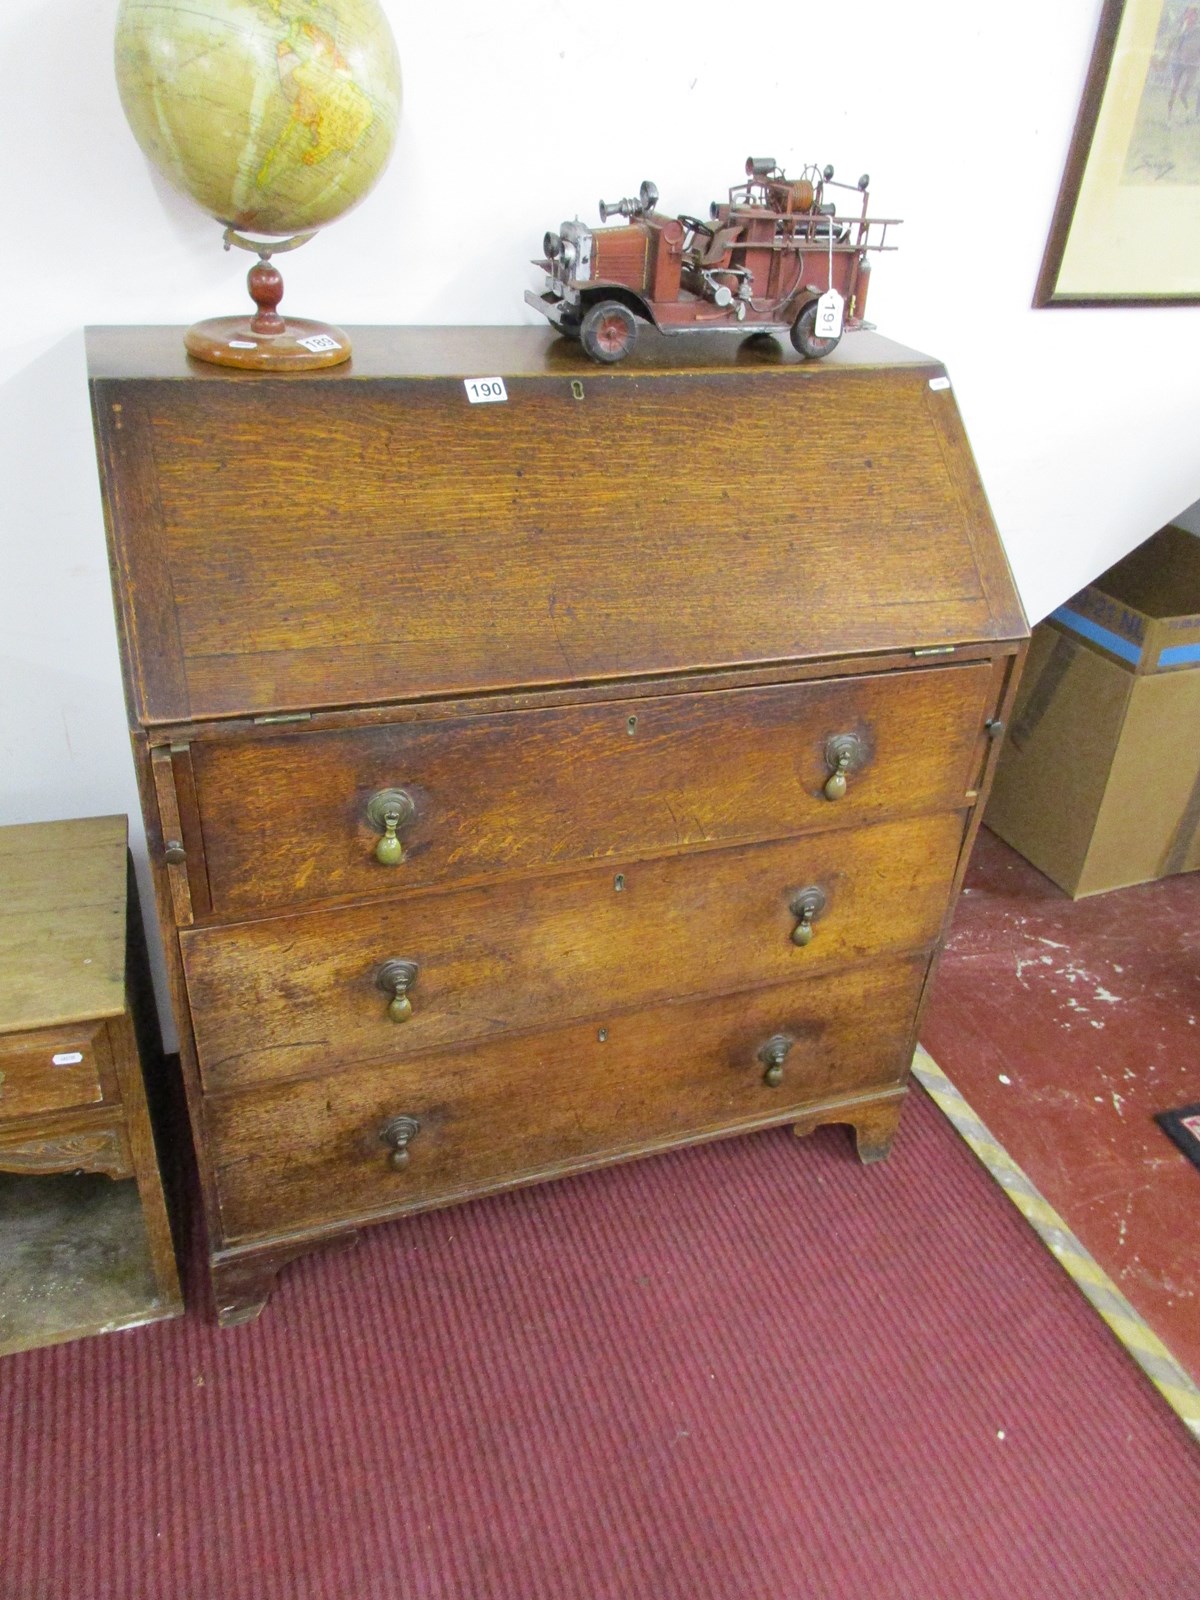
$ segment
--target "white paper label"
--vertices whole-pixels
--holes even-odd
[[[243,349],[257,349],[258,347],[255,341],[230,339],[228,342],[230,348]]]
[[[72,1051],[59,1053],[52,1055],[52,1065],[57,1066],[68,1066],[82,1063],[84,1055],[80,1052]]]
[[[950,379],[946,376],[941,376],[929,380],[929,388],[933,391],[939,391],[949,389],[951,386]]]
[[[841,295],[836,290],[831,288],[818,299],[814,333],[817,338],[839,339],[842,332],[844,303]]]
[[[508,398],[503,378],[498,377],[463,380],[467,396],[471,403],[486,403],[505,402]]]
[[[338,350],[342,348],[338,340],[326,334],[319,334],[304,338],[298,341],[303,347],[313,353],[319,353],[334,350]]]

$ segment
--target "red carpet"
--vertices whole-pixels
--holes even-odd
[[[1172,1600],[1199,1596],[1200,1457],[1177,1422],[933,1108],[915,1091],[889,1164],[860,1169],[840,1129],[798,1144],[784,1131],[714,1145],[374,1230],[354,1252],[311,1259],[289,1273],[260,1323],[223,1334],[197,1317],[15,1357],[0,1362],[0,1426],[6,1471],[0,1503],[0,1594],[11,1600],[500,1600],[977,1600]]]

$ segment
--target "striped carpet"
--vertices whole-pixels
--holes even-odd
[[[419,1600],[947,1600],[1182,1600],[1199,1596],[1200,1457],[1187,1433],[930,1102],[914,1090],[890,1162],[861,1169],[842,1130],[824,1129],[800,1145],[785,1131],[732,1140],[372,1230],[356,1251],[307,1260],[290,1272],[260,1322],[223,1334],[197,1317],[7,1358],[0,1365],[0,1595],[11,1600]]]

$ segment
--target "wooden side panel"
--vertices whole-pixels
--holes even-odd
[[[170,750],[155,747],[150,753],[151,767],[156,795],[162,836],[166,853],[181,848],[184,836],[173,772]],[[194,920],[187,861],[185,856],[178,860],[166,859],[166,871],[174,909],[175,922],[183,927]]]
[[[923,956],[909,961],[703,1003],[675,1004],[521,1038],[503,1038],[403,1065],[388,1063],[336,1077],[209,1098],[204,1107],[226,1237],[232,1240],[381,1213],[411,1211],[468,1195],[727,1130],[790,1120],[807,1106],[902,1080],[907,1070],[906,1033],[925,969]],[[396,1116],[411,1116],[419,1125],[404,1166],[393,1167],[380,1130]],[[759,1050],[778,1033],[791,1041],[778,1086],[767,1084]]]
[[[941,442],[947,473],[965,511],[965,523],[995,627],[995,639],[1020,639],[1028,636],[1028,626],[1023,610],[953,394],[948,385],[938,389],[926,387],[926,401],[931,422]]]
[[[154,461],[154,506],[140,489],[135,517],[113,510],[140,653],[161,663],[138,678],[148,721],[180,716],[181,694],[170,662],[181,659],[192,716],[322,707],[922,646],[994,638],[998,626],[972,543],[977,510],[949,468],[922,371],[850,369],[813,378],[797,367],[775,372],[647,373],[590,369],[578,400],[567,378],[513,378],[508,404],[471,406],[457,379],[347,384],[136,384],[140,459]],[[168,573],[174,606],[163,609],[161,573]]]
[[[121,1090],[130,1162],[137,1185],[159,1295],[165,1311],[182,1312],[183,1304],[170,1221],[167,1210],[154,1135],[147,1103],[143,1072],[132,1016],[128,1013],[107,1023],[108,1041]]]
[[[987,662],[836,681],[676,696],[313,733],[267,733],[194,745],[191,754],[216,912],[226,915],[334,897],[389,895],[420,886],[577,864],[622,853],[666,851],[790,835],[964,806],[975,773],[992,672]],[[386,788],[404,788],[416,812],[402,832],[407,858],[397,866],[380,866],[373,853],[380,836],[366,817],[371,795]],[[859,737],[868,756],[837,804],[825,798],[827,740],[844,732]]]
[[[181,640],[168,550],[165,545],[151,417],[143,408],[140,386],[95,382],[92,387],[92,401],[111,574],[127,705],[131,727],[144,720],[180,720],[191,715],[183,644]]]
[[[449,893],[415,893],[381,904],[271,919],[232,929],[191,929],[180,935],[202,1074],[207,1090],[326,1071],[340,1064],[420,1052],[510,1029],[540,1029],[573,1018],[631,1009],[684,995],[704,996],[806,976],[841,963],[929,947],[939,931],[963,830],[962,812],[802,840],[651,861]],[[389,959],[418,963],[409,1021],[392,1022],[377,978]],[[800,917],[789,908],[798,890],[818,887],[827,899],[807,947],[791,941]]]
[[[202,1198],[202,1224],[208,1250],[220,1248],[219,1217],[209,1155],[203,1138],[202,1093],[192,1026],[191,1011],[175,922],[172,890],[163,856],[164,845],[151,756],[144,732],[134,731],[130,739],[146,835],[158,926],[161,932],[173,1018],[177,1029],[182,1076]]]

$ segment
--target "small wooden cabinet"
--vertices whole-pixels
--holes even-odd
[[[127,856],[125,816],[4,827],[0,831],[0,1173],[38,1175],[85,1172],[136,1180],[152,1293],[145,1303],[127,1305],[81,1285],[77,1303],[61,1305],[48,1320],[54,1332],[34,1343],[159,1319],[182,1311],[179,1280],[145,1089],[137,1022],[152,1036],[148,975],[138,983],[142,932]],[[78,1213],[78,1259],[104,1250],[91,1236],[85,1207]],[[98,1297],[108,1314],[95,1318],[90,1307]],[[139,1242],[121,1241],[122,1261]],[[63,1293],[72,1293],[69,1273]]]
[[[851,1123],[864,1160],[886,1155],[903,1098],[920,1009],[979,815],[1027,632],[943,369],[928,358],[860,333],[818,365],[769,343],[649,341],[635,364],[604,370],[540,329],[358,330],[353,365],[303,377],[256,376],[188,363],[176,330],[92,330],[92,392],[132,727],[200,1167],[217,1310],[224,1323],[255,1314],[286,1261],[373,1221],[701,1139],[778,1124]],[[508,401],[472,405],[465,379],[503,375]]]

